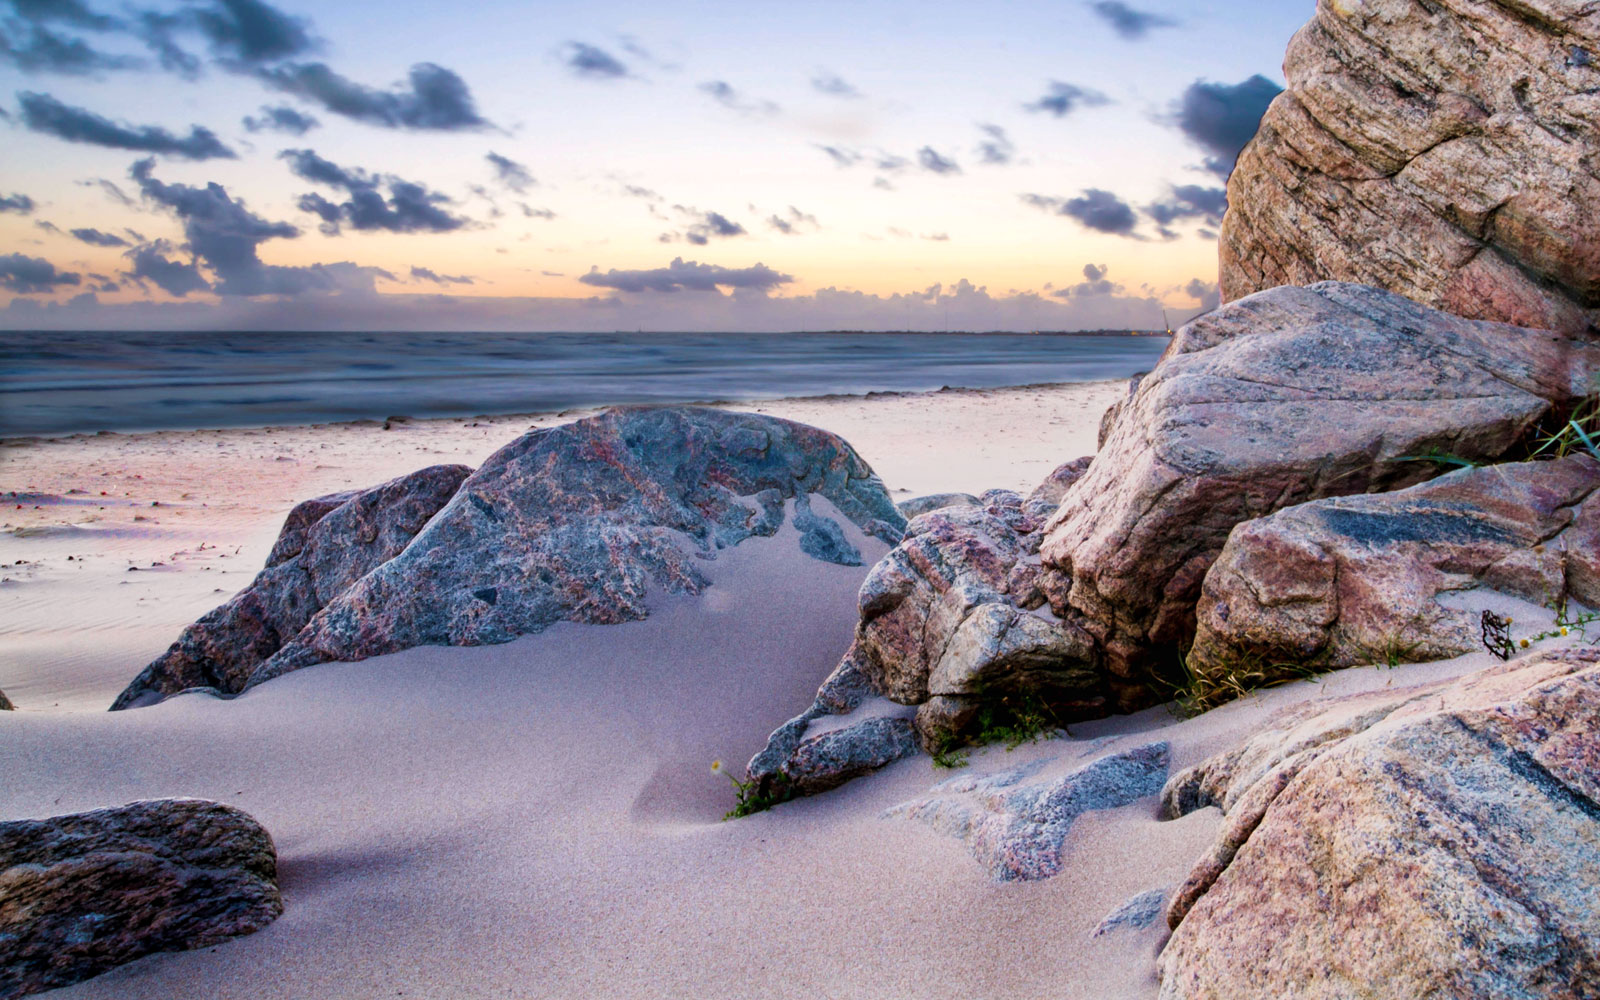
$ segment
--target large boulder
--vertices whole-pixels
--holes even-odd
[[[1160,362],[1121,406],[1108,437],[1086,474],[1071,487],[1045,529],[1040,584],[1059,618],[1082,625],[1101,647],[1116,703],[1125,710],[1161,700],[1171,689],[1161,681],[1193,638],[1201,583],[1235,525],[1314,499],[1405,488],[1439,474],[1440,465],[1424,457],[1441,453],[1464,460],[1492,460],[1512,450],[1546,414],[1579,398],[1600,366],[1600,347],[1550,333],[1458,318],[1373,288],[1326,282],[1309,288],[1282,287],[1230,304],[1180,330]]]
[[[1593,337],[1600,334],[1600,173],[1592,151],[1600,146],[1600,25],[1591,5],[1573,0],[1363,0],[1317,4],[1315,17],[1291,41],[1284,68],[1289,89],[1273,103],[1230,178],[1220,246],[1222,296],[1226,302],[1274,286],[1332,279],[1375,285],[1456,314]]]
[[[175,643],[124,689],[112,705],[112,711],[148,704],[190,688],[208,688],[231,694],[241,692],[252,672],[299,633],[314,615],[372,569],[398,554],[453,495],[472,470],[456,464],[426,468],[367,490],[346,492],[304,501],[291,510],[262,572],[241,592],[184,629]]]
[[[892,545],[906,525],[878,478],[845,441],[827,432],[776,418],[693,407],[633,407],[526,434],[487,459],[402,552],[368,572],[327,603],[294,638],[252,673],[247,686],[317,662],[360,659],[421,645],[474,645],[506,642],[563,621],[606,625],[645,618],[652,586],[673,593],[698,593],[709,583],[696,563],[753,536],[772,536],[790,515],[802,550],[818,560],[858,566],[862,558],[835,516]]]
[[[1464,469],[1400,492],[1318,500],[1236,527],[1204,582],[1197,613],[1197,635],[1186,663],[1201,680],[1247,662],[1265,678],[1275,678],[1273,663],[1337,668],[1398,658],[1410,661],[1453,657],[1482,647],[1479,616],[1440,602],[1441,595],[1482,587],[1557,608],[1570,599],[1590,607],[1600,606],[1600,461],[1582,453],[1557,460]]]
[[[1400,692],[1382,692],[1292,715],[1240,748],[1173,778],[1163,796],[1169,814],[1219,804],[1227,817],[1215,846],[1168,903],[1173,934],[1158,959],[1162,1000],[1214,1000],[1455,997],[1568,999],[1591,996],[1600,976],[1600,757],[1600,652],[1570,650],[1518,659],[1463,680]]]
[[[150,953],[206,947],[265,927],[284,910],[276,883],[276,856],[271,837],[247,814],[226,805],[195,799],[150,800],[52,819],[0,822],[0,1000],[7,1000],[81,981]]]

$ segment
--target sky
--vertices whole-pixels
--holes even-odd
[[[1283,84],[1280,64],[1290,36],[1313,14],[1313,0],[986,2],[851,0],[567,4],[221,0],[0,0],[0,329],[832,330],[1152,329],[1216,304],[1216,238],[1232,161]]]

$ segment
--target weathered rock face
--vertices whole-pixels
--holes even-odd
[[[1336,704],[1325,719],[1302,712],[1240,749],[1174,778],[1163,796],[1173,812],[1217,802],[1228,818],[1217,843],[1169,904],[1168,921],[1176,930],[1158,959],[1163,1000],[1276,998],[1565,997],[1590,997],[1600,972],[1600,779],[1600,654],[1587,650],[1522,658],[1454,683]]]
[[[0,822],[0,1000],[6,1000],[77,982],[149,953],[204,947],[263,928],[283,910],[276,882],[276,854],[270,837],[252,818],[235,808],[199,799],[139,801],[125,806],[43,820]]]
[[[1400,492],[1314,501],[1236,527],[1205,580],[1197,614],[1197,635],[1186,662],[1201,677],[1245,661],[1272,675],[1272,663],[1315,664],[1332,669],[1385,660],[1386,653],[1410,661],[1452,657],[1481,647],[1480,623],[1473,613],[1440,605],[1440,594],[1481,586],[1550,606],[1569,598],[1588,606],[1600,606],[1600,545],[1593,531],[1600,522],[1600,463],[1585,454],[1557,460],[1464,469]]]
[[[1459,319],[1369,287],[1328,283],[1306,288],[1281,287],[1226,306],[1180,330],[1164,358],[1123,404],[1103,449],[1046,525],[1041,585],[1057,615],[1088,630],[1104,653],[1117,703],[1127,709],[1160,700],[1166,687],[1152,682],[1192,640],[1202,581],[1235,525],[1318,498],[1407,488],[1437,473],[1435,464],[1413,458],[1438,451],[1470,460],[1494,459],[1512,447],[1554,403],[1571,404],[1600,367],[1600,349],[1550,333]]]
[[[1043,774],[1057,761],[1044,759],[983,778],[962,775],[936,785],[926,797],[891,808],[885,816],[917,819],[967,843],[976,858],[997,881],[1036,880],[1052,877],[1060,872],[1062,847],[1074,821],[1085,812],[1117,808],[1157,794],[1166,779],[1170,754],[1167,743],[1153,743],[1107,756],[1059,777]]]
[[[490,457],[403,551],[354,582],[311,619],[303,630],[250,676],[250,685],[317,662],[360,659],[424,644],[472,645],[505,642],[562,620],[605,625],[642,618],[651,586],[675,593],[697,593],[708,583],[694,562],[756,535],[772,536],[782,524],[791,499],[802,550],[820,560],[856,566],[862,559],[833,517],[812,508],[812,497],[820,497],[865,532],[893,545],[905,524],[877,477],[842,439],[821,430],[760,415],[674,407],[618,409],[570,424],[531,432]]]
[[[1592,153],[1600,146],[1600,25],[1592,6],[1572,0],[1365,0],[1318,4],[1314,19],[1293,38],[1284,65],[1289,89],[1274,102],[1231,177],[1220,246],[1222,296],[1226,302],[1274,286],[1332,279],[1375,285],[1456,314],[1593,337],[1600,335],[1600,169]]]
[[[471,472],[466,466],[445,465],[427,468],[364,491],[352,491],[304,501],[290,512],[264,569],[246,589],[186,628],[166,653],[152,663],[118,696],[111,710],[137,707],[190,688],[203,687],[234,694],[242,690],[252,672],[298,634],[316,613],[375,567],[398,554],[451,497]]]

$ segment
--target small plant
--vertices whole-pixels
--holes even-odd
[[[724,821],[751,815],[771,808],[794,797],[794,791],[789,785],[787,776],[779,772],[771,776],[769,788],[763,789],[759,780],[753,779],[741,781],[719,760],[713,760],[711,767],[712,774],[725,774],[735,787],[737,796],[735,807],[723,816]]]
[[[934,767],[942,769],[959,769],[970,764],[968,746],[1004,744],[1008,752],[1028,743],[1033,743],[1065,728],[1045,701],[1034,691],[1003,696],[998,702],[985,703],[980,710],[967,738],[951,733],[931,754]]]
[[[1579,403],[1565,424],[1537,439],[1537,446],[1528,457],[1537,458],[1544,455],[1556,459],[1582,450],[1600,460],[1600,393],[1592,393]]]
[[[969,752],[965,749],[955,747],[948,743],[931,754],[932,762],[935,768],[953,770],[966,767],[970,763]]]
[[[1512,623],[1512,618],[1500,616],[1488,609],[1481,613],[1480,620],[1482,643],[1490,652],[1502,661],[1509,660],[1516,648],[1510,637],[1509,628]]]

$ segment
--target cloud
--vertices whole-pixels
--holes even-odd
[[[451,204],[451,199],[420,184],[391,175],[374,174],[358,169],[346,169],[325,159],[308,149],[286,149],[278,155],[288,162],[292,172],[303,179],[346,191],[351,197],[342,203],[333,203],[319,194],[309,193],[301,196],[298,207],[322,218],[322,230],[329,235],[337,234],[344,224],[359,231],[378,230],[399,233],[454,231],[466,225],[469,220],[451,214],[439,206]],[[379,187],[387,188],[389,196],[386,200]]]
[[[78,286],[81,282],[80,274],[73,272],[61,272],[49,261],[16,253],[0,255],[0,287],[20,294],[49,293],[62,286]]]
[[[213,53],[224,60],[248,64],[276,61],[302,55],[316,48],[317,44],[305,20],[287,14],[259,0],[213,0],[209,4],[187,11],[188,17],[208,42]]]
[[[713,80],[696,85],[698,90],[710,96],[718,103],[730,109],[745,114],[774,115],[781,110],[778,105],[769,100],[748,100],[741,96],[738,91],[725,81]]]
[[[411,278],[416,281],[428,281],[440,285],[475,285],[475,280],[469,276],[461,276],[441,275],[428,268],[413,265],[410,270]]]
[[[846,81],[837,74],[829,71],[819,71],[811,80],[811,85],[816,91],[829,96],[847,99],[859,99],[864,96],[855,86]]]
[[[63,231],[52,222],[45,220],[36,220],[33,225],[42,231],[55,235],[64,235]]]
[[[1100,0],[1090,5],[1095,14],[1107,22],[1117,34],[1126,39],[1135,40],[1142,38],[1155,28],[1176,26],[1179,22],[1166,17],[1132,8],[1118,0]]]
[[[1162,236],[1168,239],[1176,238],[1178,234],[1169,227],[1176,221],[1193,218],[1202,219],[1208,227],[1220,226],[1222,217],[1227,209],[1227,195],[1225,189],[1195,185],[1172,186],[1168,197],[1145,207],[1143,212],[1156,222]]]
[[[788,215],[772,214],[767,221],[769,226],[775,230],[786,235],[797,235],[805,228],[816,230],[821,228],[817,219],[814,215],[803,212],[791,204],[788,209]]]
[[[565,47],[566,55],[564,61],[569,70],[579,77],[595,79],[615,79],[631,75],[626,65],[604,50],[584,42],[570,41]]]
[[[924,170],[942,175],[959,174],[963,171],[955,161],[943,156],[929,146],[924,146],[917,152],[917,160]],[[894,169],[880,162],[880,169]]]
[[[993,165],[1007,165],[1014,159],[1016,147],[1003,128],[993,124],[981,124],[977,127],[988,137],[981,141],[978,147],[979,158],[982,163]]]
[[[516,203],[525,218],[539,218],[547,221],[556,218],[556,213],[547,208],[534,208],[523,202]]]
[[[70,231],[72,236],[89,245],[99,247],[126,247],[130,245],[127,240],[114,234],[105,233],[93,228],[77,228]]]
[[[81,39],[66,36],[40,24],[9,20],[0,23],[0,62],[6,62],[25,72],[44,72],[83,76],[110,70],[132,69],[143,65],[143,61],[133,57],[102,52]]]
[[[1206,282],[1199,278],[1194,278],[1182,289],[1188,296],[1199,301],[1203,310],[1208,311],[1216,309],[1220,303],[1220,291],[1218,282]]]
[[[528,188],[537,184],[526,165],[491,151],[486,154],[486,159],[493,167],[498,181],[508,189],[519,194],[526,192]]]
[[[1057,289],[1050,294],[1060,299],[1082,299],[1095,297],[1116,295],[1124,290],[1123,286],[1113,282],[1107,277],[1109,269],[1106,265],[1086,264],[1082,271],[1085,281]]]
[[[8,196],[0,196],[0,214],[11,212],[24,215],[32,213],[36,206],[35,202],[28,196],[21,194],[15,194]]]
[[[1205,168],[1223,177],[1230,175],[1239,154],[1258,130],[1261,119],[1271,102],[1283,89],[1259,73],[1238,84],[1230,85],[1198,80],[1187,88],[1175,104],[1168,121],[1208,154]]]
[[[577,279],[584,284],[633,293],[649,291],[660,292],[675,292],[681,290],[712,292],[721,287],[765,292],[794,280],[792,276],[778,272],[761,263],[745,268],[731,268],[685,261],[679,256],[666,267],[648,270],[610,270],[602,274],[596,267]]]
[[[300,136],[319,126],[320,122],[316,118],[285,105],[271,106],[263,105],[260,117],[247,116],[242,121],[243,126],[250,132],[276,131]]]
[[[322,62],[291,63],[259,70],[256,76],[269,86],[316,103],[327,111],[369,124],[396,129],[447,131],[481,130],[493,126],[479,115],[467,84],[455,72],[432,63],[419,63],[410,68],[407,82],[388,90],[369,88],[335,72]]]
[[[172,297],[183,298],[193,292],[211,290],[211,284],[201,275],[197,266],[192,260],[186,263],[168,258],[166,254],[169,248],[164,240],[157,243],[137,248],[128,253],[133,263],[132,270],[123,272],[125,277],[137,283],[149,281]]]
[[[1060,81],[1051,81],[1046,94],[1035,101],[1023,105],[1024,109],[1036,113],[1046,113],[1058,118],[1063,117],[1080,107],[1096,107],[1111,104],[1110,98],[1096,90]]]
[[[24,122],[30,129],[69,141],[120,149],[166,154],[197,160],[217,158],[236,158],[236,154],[226,146],[208,129],[194,125],[187,137],[179,137],[158,126],[133,126],[121,125],[87,110],[67,105],[46,94],[23,92],[18,95]]]
[[[818,144],[812,144],[818,149],[824,152],[837,167],[844,168],[850,167],[861,161],[863,157],[859,152],[832,145]]]
[[[1032,194],[1020,195],[1022,201],[1034,207],[1075,219],[1088,229],[1099,232],[1132,237],[1137,223],[1137,218],[1132,206],[1113,193],[1100,189],[1086,189],[1079,197],[1068,199],[1055,198]]]

